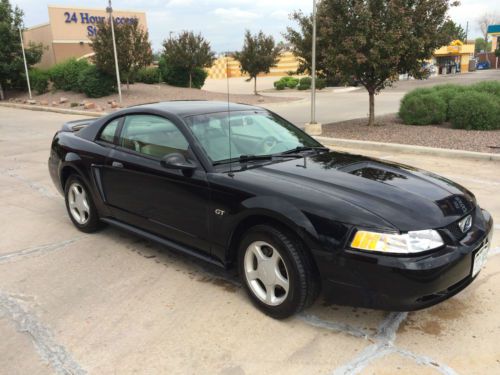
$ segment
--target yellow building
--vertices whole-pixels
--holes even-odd
[[[241,73],[239,62],[231,57],[220,57],[216,59],[211,67],[207,69],[208,78],[217,79],[224,79],[227,77],[239,77],[246,76]],[[270,73],[259,75],[260,76],[285,76],[290,72],[295,73],[299,65],[298,59],[290,52],[283,52],[280,56],[276,67],[270,69]]]
[[[80,8],[50,5],[48,8],[49,22],[44,24],[31,27],[23,32],[25,46],[29,44],[29,42],[42,43],[45,48],[41,61],[38,66],[42,68],[46,68],[70,58],[86,58],[94,55],[88,38],[96,34],[98,22],[107,19],[108,15],[104,8]],[[113,10],[113,16],[116,23],[138,22],[145,29],[147,29],[146,12],[137,11]]]
[[[458,72],[458,67],[460,68],[460,72],[464,73],[469,71],[469,61],[474,56],[475,46],[474,44],[464,44],[459,40],[453,42],[448,46],[444,46],[435,51],[433,55],[436,60],[436,65],[438,69],[438,74],[448,74]]]

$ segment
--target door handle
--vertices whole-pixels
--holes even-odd
[[[122,168],[124,167],[123,163],[115,161],[113,161],[111,165],[112,167],[117,168]]]

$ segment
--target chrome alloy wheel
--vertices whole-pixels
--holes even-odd
[[[289,290],[289,285],[288,272],[284,262],[280,254],[273,246],[266,242],[262,241],[255,241],[248,246],[245,252],[244,261],[244,271],[247,282],[254,295],[267,305],[274,306],[280,305],[287,297]]]
[[[74,181],[70,186],[68,193],[68,202],[71,215],[78,224],[83,225],[87,223],[90,217],[90,207],[87,199],[87,195],[85,190],[82,185]]]

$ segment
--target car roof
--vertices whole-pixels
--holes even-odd
[[[168,112],[176,115],[182,117],[205,114],[209,113],[224,112],[228,111],[228,102],[220,101],[192,100],[181,100],[177,101],[169,101],[145,104],[129,107],[129,109],[145,109],[143,108],[158,110]],[[231,111],[263,110],[263,108],[255,106],[236,103],[229,103],[229,107]]]

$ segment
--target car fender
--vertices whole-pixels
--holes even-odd
[[[307,217],[302,211],[287,200],[274,196],[261,196],[249,198],[241,202],[241,210],[237,213],[230,215],[225,233],[229,234],[226,240],[226,250],[229,250],[229,257],[232,257],[231,252],[237,248],[237,243],[244,231],[242,233],[242,226],[247,229],[244,223],[254,217],[259,219],[266,218],[279,223],[286,227],[298,235],[305,242],[307,247],[311,249],[318,247],[319,239],[315,228]]]

